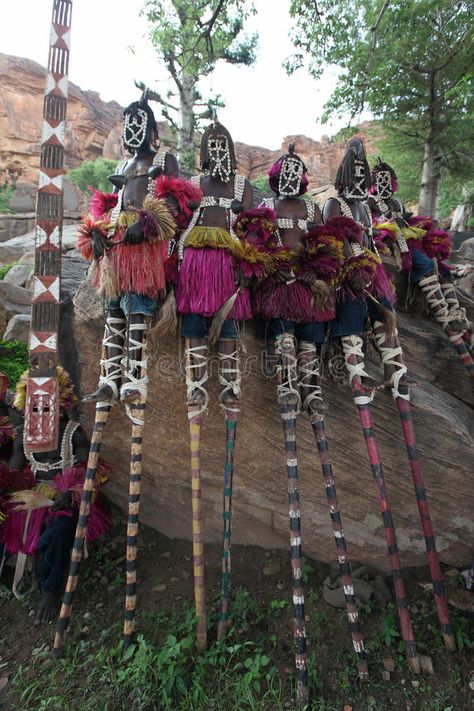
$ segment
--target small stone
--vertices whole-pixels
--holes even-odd
[[[277,585],[276,585],[279,590],[282,590],[284,587],[284,581],[281,579],[280,578],[277,582]]]
[[[166,591],[167,590],[167,586],[165,584],[161,583],[152,588],[152,592],[156,592],[161,593]]]
[[[162,559],[163,558],[166,559],[170,559],[171,557],[171,553],[170,551],[166,551],[161,554]]]
[[[29,618],[31,618],[35,616],[35,610],[33,609],[31,609],[28,614]]]
[[[415,605],[414,605],[410,607],[410,612],[414,614],[418,614],[419,612],[419,608]]]
[[[413,688],[418,689],[420,685],[420,684],[419,680],[412,680],[412,682],[411,683]]]
[[[420,654],[419,657],[420,667],[422,671],[428,674],[434,674],[433,664],[431,659],[429,656]]]
[[[32,270],[32,264],[16,264],[12,266],[4,277],[4,281],[19,287],[23,287],[25,284],[29,275]]]
[[[345,704],[343,708],[343,711],[353,711],[353,707],[351,705],[347,704]]]
[[[184,555],[184,559],[187,563],[188,562],[191,560],[191,557],[187,555],[185,557]]]
[[[19,340],[24,342],[28,342],[30,325],[30,315],[21,313],[12,316],[8,321],[3,338],[4,341]]]
[[[270,577],[271,576],[276,575],[280,572],[281,568],[279,561],[272,561],[270,562],[265,564],[262,571],[264,576]]]
[[[96,602],[95,608],[97,609],[101,609],[103,607],[103,603],[101,602],[97,603]]]
[[[81,635],[83,635],[85,636],[89,634],[89,628],[88,626],[84,626],[81,630]]]
[[[386,670],[383,670],[382,673],[382,679],[387,682],[391,680],[391,675],[390,671]]]
[[[474,672],[472,672],[471,675],[469,683],[469,687],[473,692],[474,690]]]
[[[179,582],[179,578],[175,577],[171,577],[170,580],[171,583],[174,583]]]
[[[384,670],[385,670],[389,672],[393,672],[395,668],[395,660],[392,658],[385,658],[381,661],[383,661]]]
[[[85,612],[83,616],[85,620],[86,619],[87,620],[92,618],[92,613],[90,612]]]

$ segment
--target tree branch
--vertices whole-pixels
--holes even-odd
[[[369,53],[367,60],[366,67],[363,73],[366,78],[363,87],[358,109],[353,113],[351,119],[357,114],[360,115],[363,110],[365,102],[365,98],[374,57],[377,41],[378,29],[384,14],[389,4],[390,0],[384,0],[374,25],[370,29],[372,37]]]

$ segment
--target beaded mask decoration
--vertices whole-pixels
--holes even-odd
[[[368,196],[368,191],[366,182],[365,167],[365,161],[356,158],[354,162],[354,177],[352,185],[344,188],[343,195],[348,198],[359,199],[366,199]]]
[[[125,113],[123,127],[123,139],[124,145],[127,150],[133,151],[141,147],[144,142],[145,142],[147,134],[148,116],[146,110],[134,108],[132,111]]]
[[[286,197],[295,197],[300,195],[301,182],[302,180],[304,169],[304,165],[299,157],[291,154],[291,148],[290,150],[290,154],[284,157],[281,165],[281,169],[279,177],[278,190],[279,195]]]
[[[222,182],[227,183],[230,179],[233,172],[231,158],[229,143],[225,135],[216,135],[208,138],[209,171],[212,177],[218,177]]]
[[[393,194],[392,181],[392,174],[388,171],[382,170],[378,170],[375,175],[375,179],[377,191],[377,195],[383,199],[387,199],[391,198]]]

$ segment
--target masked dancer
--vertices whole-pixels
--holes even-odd
[[[474,364],[469,351],[472,339],[472,325],[461,308],[457,297],[450,266],[447,262],[451,251],[451,239],[447,232],[438,228],[436,221],[429,217],[414,217],[408,214],[400,200],[395,196],[398,186],[396,174],[392,167],[379,158],[372,171],[372,183],[368,203],[374,218],[374,226],[380,233],[380,238],[385,240],[390,244],[402,267],[409,275],[409,283],[414,286],[418,285],[425,295],[427,305],[432,315],[441,325],[470,376],[474,378]]]

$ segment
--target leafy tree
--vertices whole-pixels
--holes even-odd
[[[11,184],[5,179],[0,185],[0,214],[10,213],[14,212],[13,211],[10,206],[10,201],[13,195],[15,185]]]
[[[115,172],[117,161],[99,158],[94,161],[86,161],[77,168],[69,170],[67,178],[76,184],[82,190],[86,192],[89,186],[105,192],[111,192],[112,186],[107,177]]]
[[[255,187],[265,192],[269,192],[270,191],[268,179],[268,175],[265,173],[260,173],[251,180],[251,184]]]
[[[354,119],[365,108],[391,125],[400,135],[411,139],[421,147],[419,206],[420,212],[437,215],[440,184],[443,175],[467,176],[471,172],[474,159],[474,71],[472,67],[474,48],[473,0],[410,0],[291,0],[291,14],[296,20],[294,35],[295,54],[286,64],[290,72],[304,64],[306,56],[310,57],[309,69],[314,77],[320,77],[324,68],[330,65],[337,67],[337,79],[334,91],[325,108],[325,119],[332,112],[343,114],[349,111]]]
[[[183,164],[193,169],[195,160],[195,131],[200,120],[213,117],[216,106],[224,106],[220,96],[213,101],[205,101],[197,88],[198,80],[211,74],[220,59],[233,64],[251,65],[254,60],[257,41],[257,35],[246,36],[243,31],[245,20],[256,11],[246,0],[145,0],[143,11],[150,25],[149,35],[160,60],[165,63],[175,87],[164,96],[154,93],[153,97],[161,103],[163,115],[178,132],[178,155]]]

